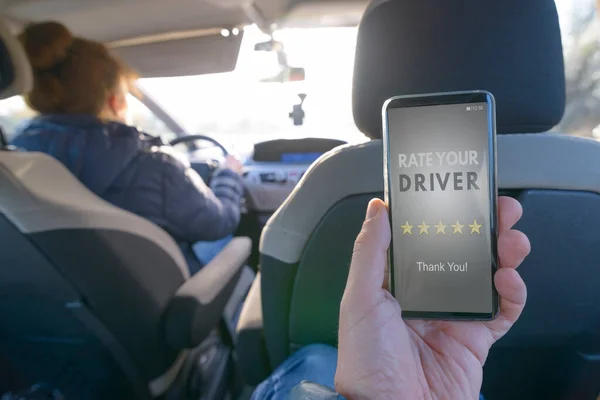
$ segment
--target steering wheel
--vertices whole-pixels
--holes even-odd
[[[222,151],[224,156],[230,155],[225,147],[216,140],[208,136],[202,135],[196,134],[198,135],[190,135],[179,137],[173,140],[169,143],[172,147],[182,143],[193,142],[191,141],[202,140],[207,141],[212,143]]]
[[[220,161],[211,158],[204,160],[197,160],[191,163],[192,168],[198,173],[207,184],[209,184],[211,180],[213,172],[219,167]],[[169,144],[173,146],[184,143],[189,143],[198,140],[202,140],[207,141],[215,145],[215,147],[219,148],[225,157],[229,155],[229,153],[223,145],[211,137],[197,134],[198,135],[191,135],[179,137],[173,140]],[[190,147],[190,151],[194,149]]]

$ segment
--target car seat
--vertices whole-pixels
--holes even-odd
[[[356,123],[372,142],[339,148],[323,156],[312,166],[291,195],[269,221],[262,234],[260,246],[262,324],[271,368],[276,368],[291,352],[311,343],[337,344],[338,314],[355,239],[361,227],[368,201],[383,194],[381,131],[381,110],[384,100],[395,95],[482,89],[494,93],[497,103],[498,182],[501,194],[515,197],[523,205],[524,215],[517,227],[529,236],[533,250],[520,269],[530,294],[523,315],[511,332],[492,349],[485,368],[483,391],[487,399],[545,398],[590,398],[600,390],[599,366],[600,362],[600,268],[600,144],[595,141],[546,132],[561,120],[565,105],[565,81],[559,21],[554,0],[507,0],[499,2],[472,0],[457,2],[442,0],[389,0],[371,2],[359,26],[354,74],[353,109]]]
[[[171,237],[151,222],[113,206],[92,194],[59,162],[44,154],[9,151],[0,151],[0,321],[0,359],[9,365],[27,386],[42,382],[60,391],[67,398],[79,399],[160,398],[178,393],[177,398],[187,399],[189,372],[199,368],[191,355],[221,323],[223,313],[237,285],[252,244],[248,238],[236,238],[199,273],[190,279],[183,255]],[[0,20],[0,98],[26,92],[30,89],[32,72],[20,45]],[[208,387],[224,387],[231,365],[230,351],[226,350],[215,365],[211,382],[201,382]],[[207,398],[221,398],[222,392],[212,392]]]

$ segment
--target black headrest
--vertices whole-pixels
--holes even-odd
[[[547,131],[560,122],[565,108],[565,80],[562,47],[558,17],[554,0],[376,0],[367,10],[359,27],[353,85],[353,109],[355,121],[361,131],[374,139],[381,137],[381,108],[387,98],[398,95],[467,90],[488,90],[496,97],[498,133],[531,133]]]

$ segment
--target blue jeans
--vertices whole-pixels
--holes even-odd
[[[251,400],[285,400],[292,389],[303,381],[310,381],[330,388],[334,388],[334,379],[337,362],[337,349],[329,346],[318,344],[312,344],[301,349],[292,355],[274,371],[272,375],[259,385],[253,393]]]
[[[274,371],[272,375],[260,384],[253,393],[251,400],[285,400],[293,388],[300,384],[303,381],[309,381],[334,389],[334,380],[337,362],[337,349],[326,345],[318,344],[312,344],[301,349],[292,355]],[[482,394],[479,400],[485,400]]]
[[[192,246],[193,251],[196,257],[200,262],[203,266],[208,264],[218,253],[222,251],[225,246],[232,240],[233,236],[230,235],[215,241],[203,241],[194,243]]]

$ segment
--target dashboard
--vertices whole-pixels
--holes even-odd
[[[323,154],[338,146],[347,143],[339,140],[316,138],[308,138],[306,139],[286,139],[257,143],[254,148],[252,159],[245,162],[245,172],[243,177],[247,192],[246,205],[248,209],[263,214],[266,219],[282,204],[292,191],[310,166]]]
[[[279,165],[274,165],[270,163],[254,163],[246,166],[246,171],[244,174],[244,181],[247,193],[246,204],[247,208],[260,212],[274,212],[285,200],[293,190],[311,164]]]
[[[259,240],[262,230],[270,217],[288,197],[309,168],[320,156],[336,147],[346,144],[344,141],[318,138],[307,139],[275,140],[255,144],[252,156],[245,160],[243,178],[246,193],[243,200],[241,220],[236,235],[250,237],[253,241],[253,248],[249,263],[255,267],[259,262]],[[209,182],[211,174],[219,164],[215,162],[205,161],[211,157],[205,154],[190,157],[191,166],[201,175],[205,182]]]
[[[246,214],[254,212],[258,214],[261,223],[270,217],[287,198],[308,169],[320,156],[336,147],[347,143],[340,140],[317,138],[306,138],[304,139],[281,139],[268,141],[255,144],[251,158],[244,161],[244,168],[243,179],[246,191],[245,203],[242,210]],[[213,171],[218,167],[218,163],[210,160],[211,155],[204,150],[190,154],[191,167],[198,172],[205,182],[209,182]]]

